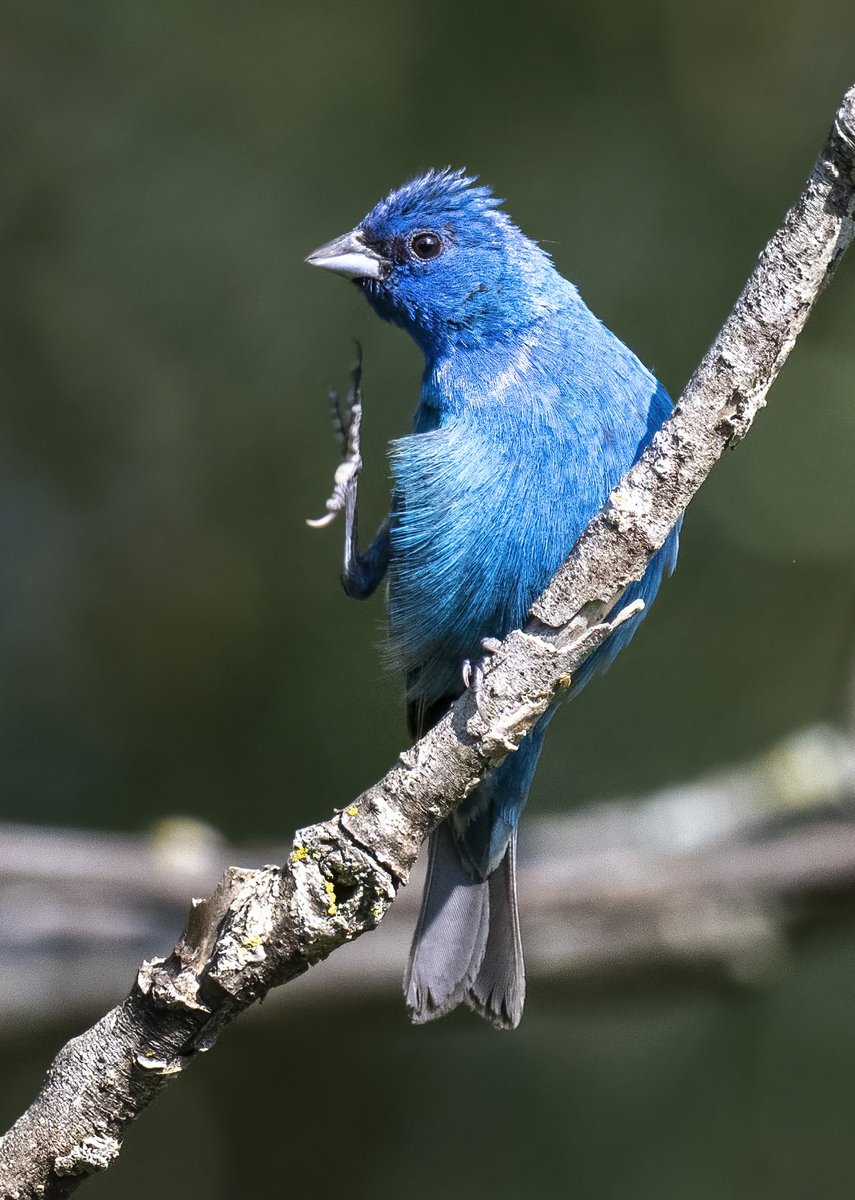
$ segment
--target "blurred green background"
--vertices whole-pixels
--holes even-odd
[[[335,462],[325,389],[346,384],[356,336],[366,353],[364,528],[383,515],[388,486],[384,442],[407,429],[419,386],[420,356],[401,333],[379,323],[352,287],[302,265],[307,251],[351,226],[388,189],[429,165],[464,165],[495,186],[521,227],[544,242],[593,307],[677,393],[724,318],[759,250],[799,188],[855,68],[855,6],[832,0],[464,4],[158,0],[141,2],[6,0],[0,10],[0,406],[0,789],[3,820],[138,829],[175,812],[203,818],[235,839],[278,839],[347,800],[381,773],[406,742],[399,680],[381,669],[382,603],[349,604],[336,583],[342,530],[308,531],[302,519],[320,514]],[[652,989],[532,988],[522,1028],[500,1037],[465,1015],[412,1031],[400,1006],[287,1014],[235,1030],[138,1124],[117,1167],[88,1186],[94,1198],[145,1196],[155,1162],[164,1194],[225,1198],[323,1186],[356,1197],[571,1196],[593,1200],[853,1196],[855,928],[841,927],[807,942],[760,989],[676,980]],[[553,729],[530,803],[541,812],[592,798],[646,790],[746,756],[810,721],[844,717],[855,633],[855,261],[850,261],[820,305],[749,440],[723,462],[687,515],[680,567],[630,651]],[[0,1044],[0,1115],[7,1124],[26,1104],[66,1028]]]

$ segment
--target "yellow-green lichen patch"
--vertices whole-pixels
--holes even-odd
[[[302,861],[309,856],[309,851],[303,846],[299,846],[295,848],[290,857],[290,862],[295,863]]]
[[[329,916],[335,916],[338,910],[334,885],[330,880],[325,885],[325,890],[330,902],[327,911]]]

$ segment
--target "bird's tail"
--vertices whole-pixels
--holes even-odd
[[[431,837],[429,863],[423,898],[404,984],[410,1018],[420,1024],[441,1017],[463,1002],[498,1028],[515,1028],[521,1019],[525,995],[525,979],[516,894],[516,829],[512,833],[505,855],[485,880],[474,878],[462,859],[447,821]]]

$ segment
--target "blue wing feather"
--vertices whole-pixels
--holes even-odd
[[[501,637],[524,620],[527,611],[624,472],[634,462],[671,407],[668,395],[647,369],[577,300],[572,310],[537,330],[512,354],[462,355],[450,372],[446,365],[427,371],[413,434],[393,443],[391,456],[396,498],[392,527],[389,584],[389,633],[392,660],[411,674],[409,699],[428,703],[458,692],[461,662],[480,655],[480,638]],[[633,592],[649,602],[677,553],[674,534]],[[600,653],[599,663],[610,662],[632,635],[636,622],[629,622]]]

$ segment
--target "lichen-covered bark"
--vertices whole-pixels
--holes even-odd
[[[631,579],[637,579],[725,448],[745,435],[818,296],[855,233],[855,87],[847,93],[830,136],[800,198],[765,251],[718,338],[693,377],[670,418],[637,465],[625,476],[536,605],[527,629],[513,632],[486,664],[480,693],[467,692],[438,726],[406,753],[383,779],[330,820],[298,832],[288,863],[253,872],[230,867],[212,898],[193,902],[185,932],[169,958],[144,964],[128,999],[59,1053],[35,1102],[0,1142],[0,1194],[5,1198],[64,1197],[90,1174],[111,1164],[135,1115],[202,1050],[211,1048],[221,1027],[274,986],[288,981],[343,943],[376,926],[409,874],[423,839],[497,763],[513,750],[611,628],[601,623]]]

